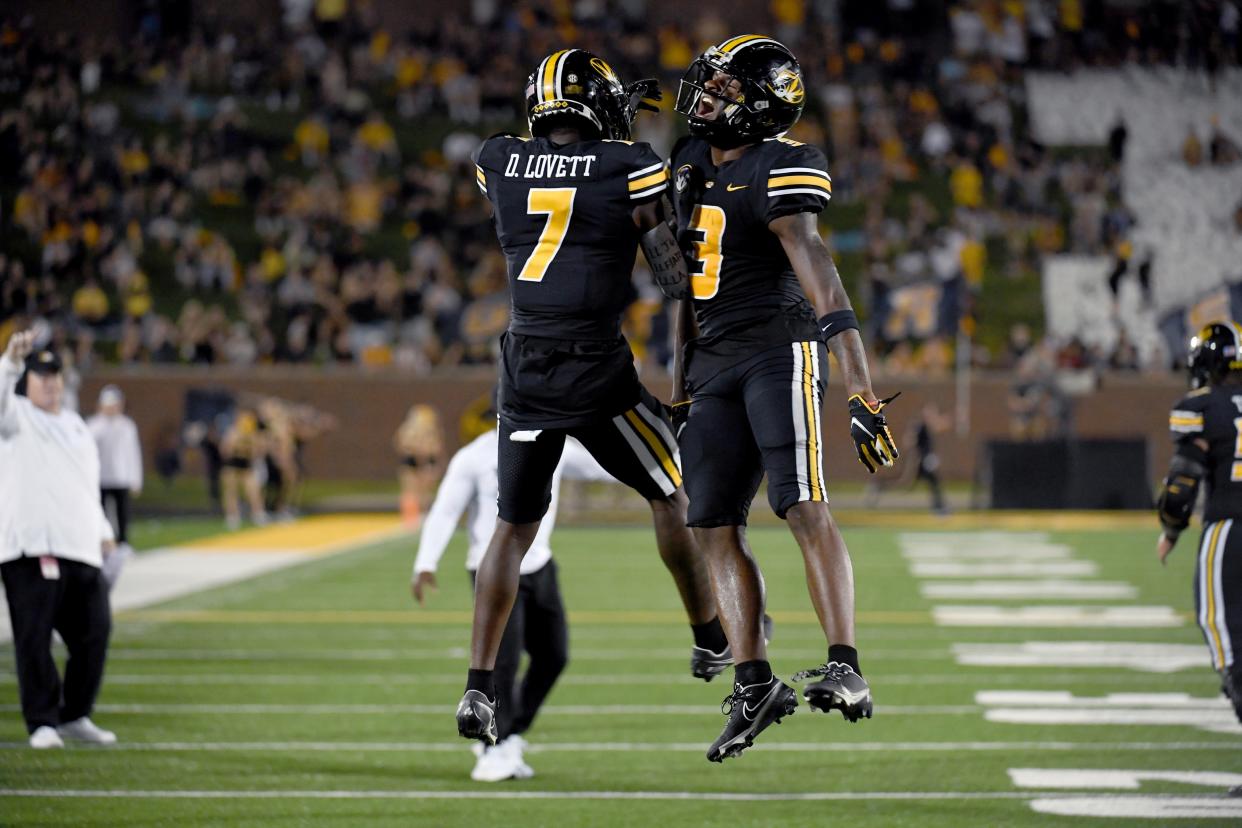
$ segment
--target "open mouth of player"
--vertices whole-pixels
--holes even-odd
[[[695,115],[700,118],[707,120],[714,120],[723,102],[709,91],[704,90],[700,97],[696,107]]]

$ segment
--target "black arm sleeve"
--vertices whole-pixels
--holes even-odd
[[[1201,480],[1206,472],[1207,453],[1191,440],[1179,444],[1170,466],[1169,474],[1163,482],[1157,505],[1160,522],[1169,536],[1175,538],[1188,526],[1194,509]]]

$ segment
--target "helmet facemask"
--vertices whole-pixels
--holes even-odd
[[[691,64],[680,84],[676,110],[687,118],[690,133],[721,149],[727,149],[781,136],[795,124],[801,115],[806,95],[800,68],[794,54],[777,41],[762,35],[744,35],[710,47]],[[698,112],[699,103],[708,95],[723,102],[716,117],[709,119]]]
[[[741,145],[758,139],[749,127],[749,123],[758,119],[761,114],[756,105],[765,105],[755,84],[730,73],[728,67],[712,55],[713,49],[694,61],[681,80],[675,110],[687,117],[691,134],[705,139],[714,145],[724,148]],[[698,111],[700,103],[705,95],[718,100],[716,116],[711,119],[703,118]],[[708,89],[710,83],[715,89]]]

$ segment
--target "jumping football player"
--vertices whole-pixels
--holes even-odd
[[[828,365],[825,343],[840,364],[849,401],[850,429],[861,462],[871,471],[893,463],[898,453],[871,383],[857,320],[834,264],[818,232],[817,217],[831,198],[831,183],[821,151],[782,136],[802,114],[805,90],[797,58],[783,44],[762,35],[743,35],[709,48],[692,64],[681,83],[676,109],[688,119],[690,135],[675,147],[672,159],[679,234],[690,270],[695,331],[686,331],[685,370],[690,405],[681,443],[690,502],[688,520],[708,560],[724,627],[736,661],[734,693],[726,699],[727,725],[706,756],[714,762],[742,753],[766,727],[796,709],[796,692],[773,675],[767,658],[762,626],[764,591],[761,573],[744,540],[749,506],[766,471],[770,508],[787,522],[803,554],[809,591],[828,644],[826,664],[794,677],[823,676],[803,690],[806,701],[819,710],[839,709],[850,722],[872,715],[871,692],[860,672],[855,642],[853,574],[847,547],[828,509],[822,465],[821,405]]]
[[[588,52],[571,48],[548,55],[526,82],[530,138],[499,135],[484,142],[476,157],[478,185],[492,204],[496,231],[507,260],[512,310],[510,325],[502,340],[498,443],[498,524],[478,572],[468,685],[456,715],[461,736],[496,742],[494,662],[519,583],[519,566],[548,507],[553,476],[567,435],[575,437],[613,477],[638,491],[651,505],[660,554],[675,580],[695,634],[691,670],[705,679],[724,668],[700,664],[699,654],[724,651],[729,646],[719,623],[707,570],[687,526],[678,447],[662,405],[638,382],[632,353],[620,330],[620,317],[629,300],[631,271],[640,244],[657,283],[676,299],[687,290],[686,266],[660,204],[668,182],[667,167],[648,145],[627,140],[642,97],[654,93],[653,81],[624,87],[608,63]]]
[[[1157,542],[1157,554],[1162,563],[1172,551],[1194,510],[1200,485],[1205,481],[1206,493],[1203,527],[1194,583],[1197,617],[1223,688],[1242,722],[1242,669],[1235,661],[1232,643],[1234,636],[1242,636],[1242,533],[1233,535],[1235,520],[1242,518],[1242,414],[1242,329],[1233,321],[1206,325],[1191,341],[1188,365],[1194,390],[1175,405],[1170,416],[1170,428],[1176,449],[1157,504],[1163,530]]]

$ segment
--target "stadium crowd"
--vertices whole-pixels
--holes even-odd
[[[13,102],[0,116],[0,238],[0,336],[34,322],[82,365],[99,358],[128,363],[389,363],[422,372],[438,366],[492,362],[495,339],[507,322],[504,261],[493,243],[485,204],[474,190],[469,155],[483,136],[521,123],[520,78],[557,44],[569,42],[606,55],[628,79],[658,74],[670,99],[681,73],[701,47],[727,34],[717,18],[654,25],[649,1],[476,3],[399,35],[385,28],[370,3],[285,1],[278,29],[169,19],[150,9],[129,39],[38,36],[29,21],[9,20],[0,29],[0,97]],[[824,229],[864,307],[885,292],[928,280],[959,293],[959,318],[969,331],[1013,315],[983,283],[1037,281],[1039,257],[1054,252],[1112,253],[1122,265],[1135,256],[1126,235],[1134,220],[1120,201],[1118,164],[1124,152],[1125,126],[1119,123],[1105,158],[1053,153],[1031,139],[1024,106],[1024,70],[1127,63],[1184,64],[1211,72],[1239,61],[1237,2],[1160,3],[1129,10],[1074,0],[979,0],[947,3],[947,15],[907,1],[875,4],[771,0],[771,30],[798,54],[817,94],[793,136],[827,148],[837,196]],[[890,372],[934,373],[949,371],[956,329],[889,340],[879,324],[871,334]],[[667,360],[667,328],[659,295],[639,278],[628,333],[643,357]],[[675,137],[672,118],[645,118],[641,137],[666,153]],[[1085,356],[1098,367],[1138,368],[1120,352]],[[1004,364],[1003,345],[975,352],[979,364]],[[1240,140],[1221,135],[1223,152]]]

